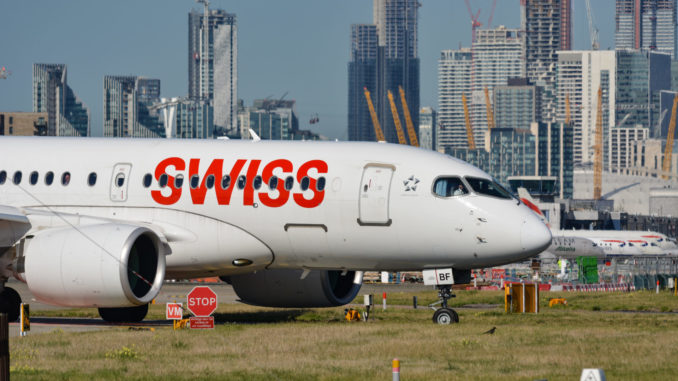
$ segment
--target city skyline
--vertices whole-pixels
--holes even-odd
[[[31,4],[9,3],[0,18],[5,38],[0,46],[5,54],[0,63],[13,73],[8,78],[0,81],[0,107],[5,111],[31,111],[31,70],[33,63],[65,63],[69,71],[69,83],[90,110],[93,136],[100,136],[102,131],[103,79],[105,75],[129,75],[161,79],[163,97],[179,97],[187,95],[187,27],[186,14],[192,9],[200,10],[200,4],[191,1],[166,3],[154,2],[135,3],[127,1],[103,4],[80,1],[61,3],[40,1]],[[256,98],[279,97],[289,91],[287,99],[296,99],[301,129],[308,129],[332,138],[347,140],[347,65],[350,59],[350,29],[352,24],[371,22],[372,0],[348,0],[339,5],[306,1],[291,5],[268,1],[234,2],[213,1],[209,7],[235,14],[238,18],[238,94],[248,105]],[[449,2],[424,2],[419,10],[419,56],[421,60],[421,105],[438,109],[437,63],[441,50],[470,46],[470,19],[464,3],[460,0]],[[614,48],[614,0],[593,3],[595,22],[600,32],[601,49]],[[492,26],[520,27],[519,0],[498,1]],[[584,1],[574,1],[574,49],[587,49],[590,45]],[[470,1],[475,13],[481,7],[480,21],[486,24],[492,1]],[[309,126],[309,117],[317,113],[321,123]]]

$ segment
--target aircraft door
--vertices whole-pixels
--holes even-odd
[[[361,225],[382,225],[387,226],[391,224],[391,220],[389,217],[389,196],[392,177],[395,167],[388,165],[372,164],[368,164],[364,169],[361,181],[359,203],[359,214],[358,223]]]
[[[112,177],[110,187],[110,197],[112,201],[121,202],[126,201],[128,196],[128,188],[129,178],[131,171],[131,164],[125,163],[118,163],[113,167]]]

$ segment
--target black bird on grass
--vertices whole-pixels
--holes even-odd
[[[490,335],[495,333],[496,329],[496,327],[493,327],[487,331],[482,333],[483,334],[490,334]]]

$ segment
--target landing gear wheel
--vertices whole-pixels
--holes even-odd
[[[458,323],[459,319],[458,314],[453,310],[449,308],[441,308],[436,310],[433,316],[433,322],[439,324],[443,325],[447,325],[453,323]]]
[[[5,286],[3,290],[0,294],[0,312],[7,313],[8,315],[8,321],[12,322],[18,320],[20,316],[20,306],[22,302],[21,298],[17,291],[13,289]]]
[[[132,323],[141,322],[146,317],[148,310],[148,304],[139,306],[116,308],[99,308],[98,310],[100,315],[103,320],[113,323]]]

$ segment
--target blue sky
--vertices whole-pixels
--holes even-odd
[[[162,97],[187,95],[187,14],[191,8],[201,9],[201,5],[189,0],[123,0],[109,1],[87,0],[37,0],[33,1],[5,1],[0,12],[0,64],[12,72],[9,78],[0,81],[0,111],[32,111],[32,63],[64,63],[68,65],[68,83],[90,109],[93,135],[102,133],[103,75],[134,75],[161,79]],[[372,23],[372,0],[237,0],[233,1],[213,0],[210,5],[238,15],[238,96],[250,105],[253,99],[280,96],[289,91],[285,99],[296,99],[301,126],[332,138],[347,139],[347,66],[349,55],[351,23]],[[421,60],[421,105],[437,107],[437,62],[440,51],[470,45],[470,18],[463,0],[420,0],[419,29],[419,56]],[[595,21],[600,31],[600,49],[614,48],[614,0],[591,0]],[[519,0],[498,0],[492,26],[520,27]],[[590,44],[584,0],[574,0],[574,49],[588,49]],[[492,0],[470,0],[474,12],[481,8],[480,22],[487,24]],[[307,123],[313,113],[319,114],[320,123],[312,126]]]

